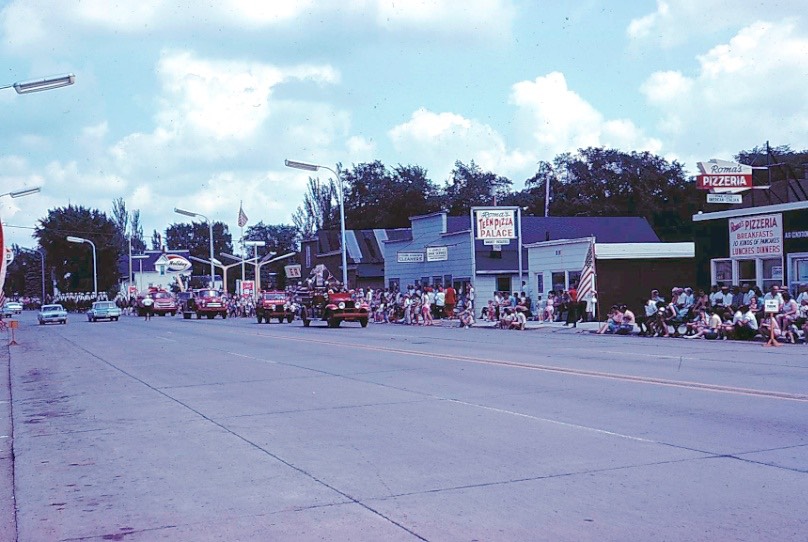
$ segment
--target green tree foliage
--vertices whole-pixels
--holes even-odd
[[[750,150],[740,151],[735,157],[736,161],[743,164],[754,166],[769,166],[767,170],[756,171],[756,184],[773,183],[779,181],[804,179],[806,174],[806,165],[808,165],[808,149],[801,151],[794,151],[787,145],[773,147],[767,146],[754,147]]]
[[[428,179],[426,170],[417,166],[400,165],[390,172],[380,161],[356,165],[342,174],[345,185],[345,200],[346,228],[351,229],[392,228],[409,227],[409,218],[439,210],[440,202],[436,186]]]
[[[661,239],[667,241],[686,240],[691,238],[691,216],[698,210],[699,193],[694,184],[687,179],[681,165],[647,152],[623,152],[615,149],[587,148],[572,154],[568,153],[557,156],[552,164],[541,163],[536,174],[526,182],[526,191],[534,190],[535,204],[531,210],[538,211],[537,204],[543,204],[545,182],[551,182],[550,216],[641,216],[647,219]]]
[[[166,229],[165,246],[169,249],[187,249],[192,256],[208,261],[210,257],[210,244],[209,225],[205,222],[195,222],[191,223],[173,223]],[[214,257],[220,259],[220,253],[233,253],[232,238],[227,225],[218,221],[213,223]],[[193,274],[198,275],[210,275],[209,265],[193,261]]]
[[[483,171],[473,160],[467,165],[457,160],[449,178],[443,190],[443,207],[453,216],[468,215],[472,207],[477,206],[492,205],[495,199],[500,205],[509,194],[513,182],[508,179],[491,172]]]
[[[41,256],[38,251],[22,248],[15,244],[12,246],[13,260],[7,269],[6,280],[4,286],[4,292],[6,296],[30,296],[41,297],[41,273],[42,267]]]
[[[144,237],[143,227],[140,220],[140,210],[134,210],[131,215],[131,222],[130,231],[132,235],[132,249],[134,253],[139,253],[145,250],[146,248]]]
[[[138,253],[145,250],[145,244],[143,238],[143,230],[140,221],[140,211],[136,210],[131,212],[127,209],[125,200],[121,197],[113,199],[112,220],[114,221],[119,238],[117,242],[120,244],[120,249],[122,253],[128,253],[130,237],[131,236],[132,249],[133,253]]]
[[[279,256],[295,252],[299,249],[299,242],[297,229],[291,225],[270,225],[259,222],[245,230],[245,240],[263,241],[267,244],[263,247],[258,247],[257,252],[259,259],[272,252]],[[268,264],[261,267],[261,284],[263,289],[268,289],[270,285],[281,288],[285,286],[285,280],[284,265],[293,263],[295,259],[291,258]],[[246,247],[245,254],[249,259],[256,252],[252,247]],[[248,265],[249,277],[254,277],[254,266]]]
[[[47,261],[52,265],[58,288],[62,291],[89,292],[93,291],[93,270],[92,247],[88,244],[79,244],[68,242],[65,237],[70,236],[82,237],[95,243],[97,254],[98,284],[99,291],[116,291],[118,278],[117,260],[121,254],[116,223],[101,211],[80,206],[69,206],[50,210],[47,217],[40,219],[33,235],[47,254]]]
[[[302,238],[308,238],[320,229],[332,229],[339,228],[340,222],[338,203],[339,193],[333,179],[329,179],[327,183],[321,183],[319,179],[310,177],[308,181],[308,188],[303,203],[293,214],[293,221],[296,228]]]

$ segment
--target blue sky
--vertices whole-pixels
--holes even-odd
[[[228,224],[234,236],[240,199],[251,223],[291,223],[291,214],[302,201],[308,175],[282,166],[285,158],[344,166],[378,159],[387,165],[414,164],[426,167],[432,180],[442,186],[455,160],[470,161],[513,180],[517,190],[535,171],[537,161],[590,145],[649,151],[680,161],[692,172],[696,161],[725,157],[766,142],[808,148],[808,0],[781,2],[697,0],[540,2],[523,0],[288,0],[284,1],[224,0],[202,4],[192,1],[14,0],[0,3],[0,85],[71,71],[77,75],[75,86],[27,96],[0,90],[4,129],[0,133],[0,180],[3,192],[26,186],[43,186],[40,195],[0,200],[0,213],[10,240],[31,247],[30,229],[50,208],[75,203],[110,212],[113,198],[124,197],[130,209],[140,209],[146,236],[185,218],[172,212],[173,207],[187,208]]]

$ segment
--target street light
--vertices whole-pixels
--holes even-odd
[[[247,240],[243,242],[244,246],[252,246],[254,249],[254,257],[256,269],[255,278],[255,289],[253,293],[254,298],[260,291],[260,269],[258,263],[257,248],[266,246],[266,242],[258,240]]]
[[[94,286],[94,299],[98,300],[97,273],[97,269],[96,248],[95,244],[91,241],[84,238],[71,236],[67,236],[66,239],[67,241],[75,243],[87,243],[92,246],[93,262]]]
[[[219,260],[214,258],[211,263],[223,270],[223,290],[226,295],[228,292],[227,288],[228,280],[227,282],[228,270],[231,268],[240,265],[245,262],[240,260],[233,264],[225,265]],[[190,259],[198,262],[207,264],[209,260],[205,260],[194,256],[190,256]],[[246,260],[247,262],[251,262],[253,260]]]
[[[177,208],[173,208],[175,212],[185,216],[202,218],[204,221],[208,223],[209,229],[210,253],[210,262],[211,268],[210,287],[214,289],[214,279],[215,273],[213,260],[214,260],[213,226],[212,222],[205,216],[201,214]]]
[[[21,197],[38,193],[41,191],[41,187],[33,187],[31,188],[27,188],[9,192],[0,195],[0,197],[9,196],[13,199]]]
[[[284,164],[288,167],[308,171],[316,172],[321,168],[332,172],[338,180],[340,192],[339,202],[340,208],[341,234],[342,279],[343,286],[346,290],[348,287],[347,255],[346,248],[345,220],[344,207],[344,195],[342,179],[336,171],[327,166],[296,161],[286,159]]]
[[[75,83],[75,74],[66,74],[61,76],[49,77],[22,82],[18,82],[11,84],[0,86],[0,90],[13,87],[18,94],[24,94],[49,90],[71,85]]]
[[[142,292],[142,272],[143,274],[142,265],[142,261],[149,258],[151,256],[144,254],[136,255],[131,256],[130,262],[131,264],[131,259],[135,259],[139,261],[138,289],[138,293]]]

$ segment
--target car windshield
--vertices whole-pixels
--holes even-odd
[[[151,295],[155,299],[164,299],[169,298],[171,297],[169,293],[165,292],[157,292]]]
[[[94,304],[94,308],[99,309],[106,309],[113,308],[113,303],[109,302],[100,302]]]
[[[206,298],[210,298],[217,297],[217,292],[213,290],[205,290],[198,292],[199,297]]]
[[[271,301],[284,301],[287,299],[286,298],[285,294],[279,293],[265,293],[263,297],[264,300]]]
[[[42,308],[43,311],[60,311],[64,308],[60,305],[44,305]]]

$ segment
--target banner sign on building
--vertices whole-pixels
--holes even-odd
[[[730,258],[759,257],[783,257],[783,243],[782,214],[772,214],[728,219],[729,232]]]
[[[475,209],[476,239],[516,239],[516,211],[513,209],[507,209],[490,208],[486,209]]]
[[[397,263],[420,263],[424,262],[424,252],[397,252]]]
[[[242,296],[254,297],[255,283],[253,280],[244,280],[240,282],[240,291]]]
[[[285,273],[287,278],[301,278],[301,267],[300,263],[295,265],[288,265],[284,266]]]
[[[725,204],[742,204],[742,196],[739,194],[727,194],[723,193],[715,194],[711,193],[706,196],[706,203]]]
[[[182,272],[187,270],[191,268],[192,266],[191,262],[182,256],[174,254],[167,254],[166,257],[168,261],[167,266],[168,271],[173,272]]]
[[[448,247],[443,246],[441,247],[427,247],[426,252],[426,260],[429,262],[440,261],[444,261],[448,260]]]
[[[707,162],[698,162],[697,165],[700,173],[697,177],[697,188],[704,190],[710,190],[716,192],[742,192],[753,187],[752,167],[734,162],[713,159]]]

